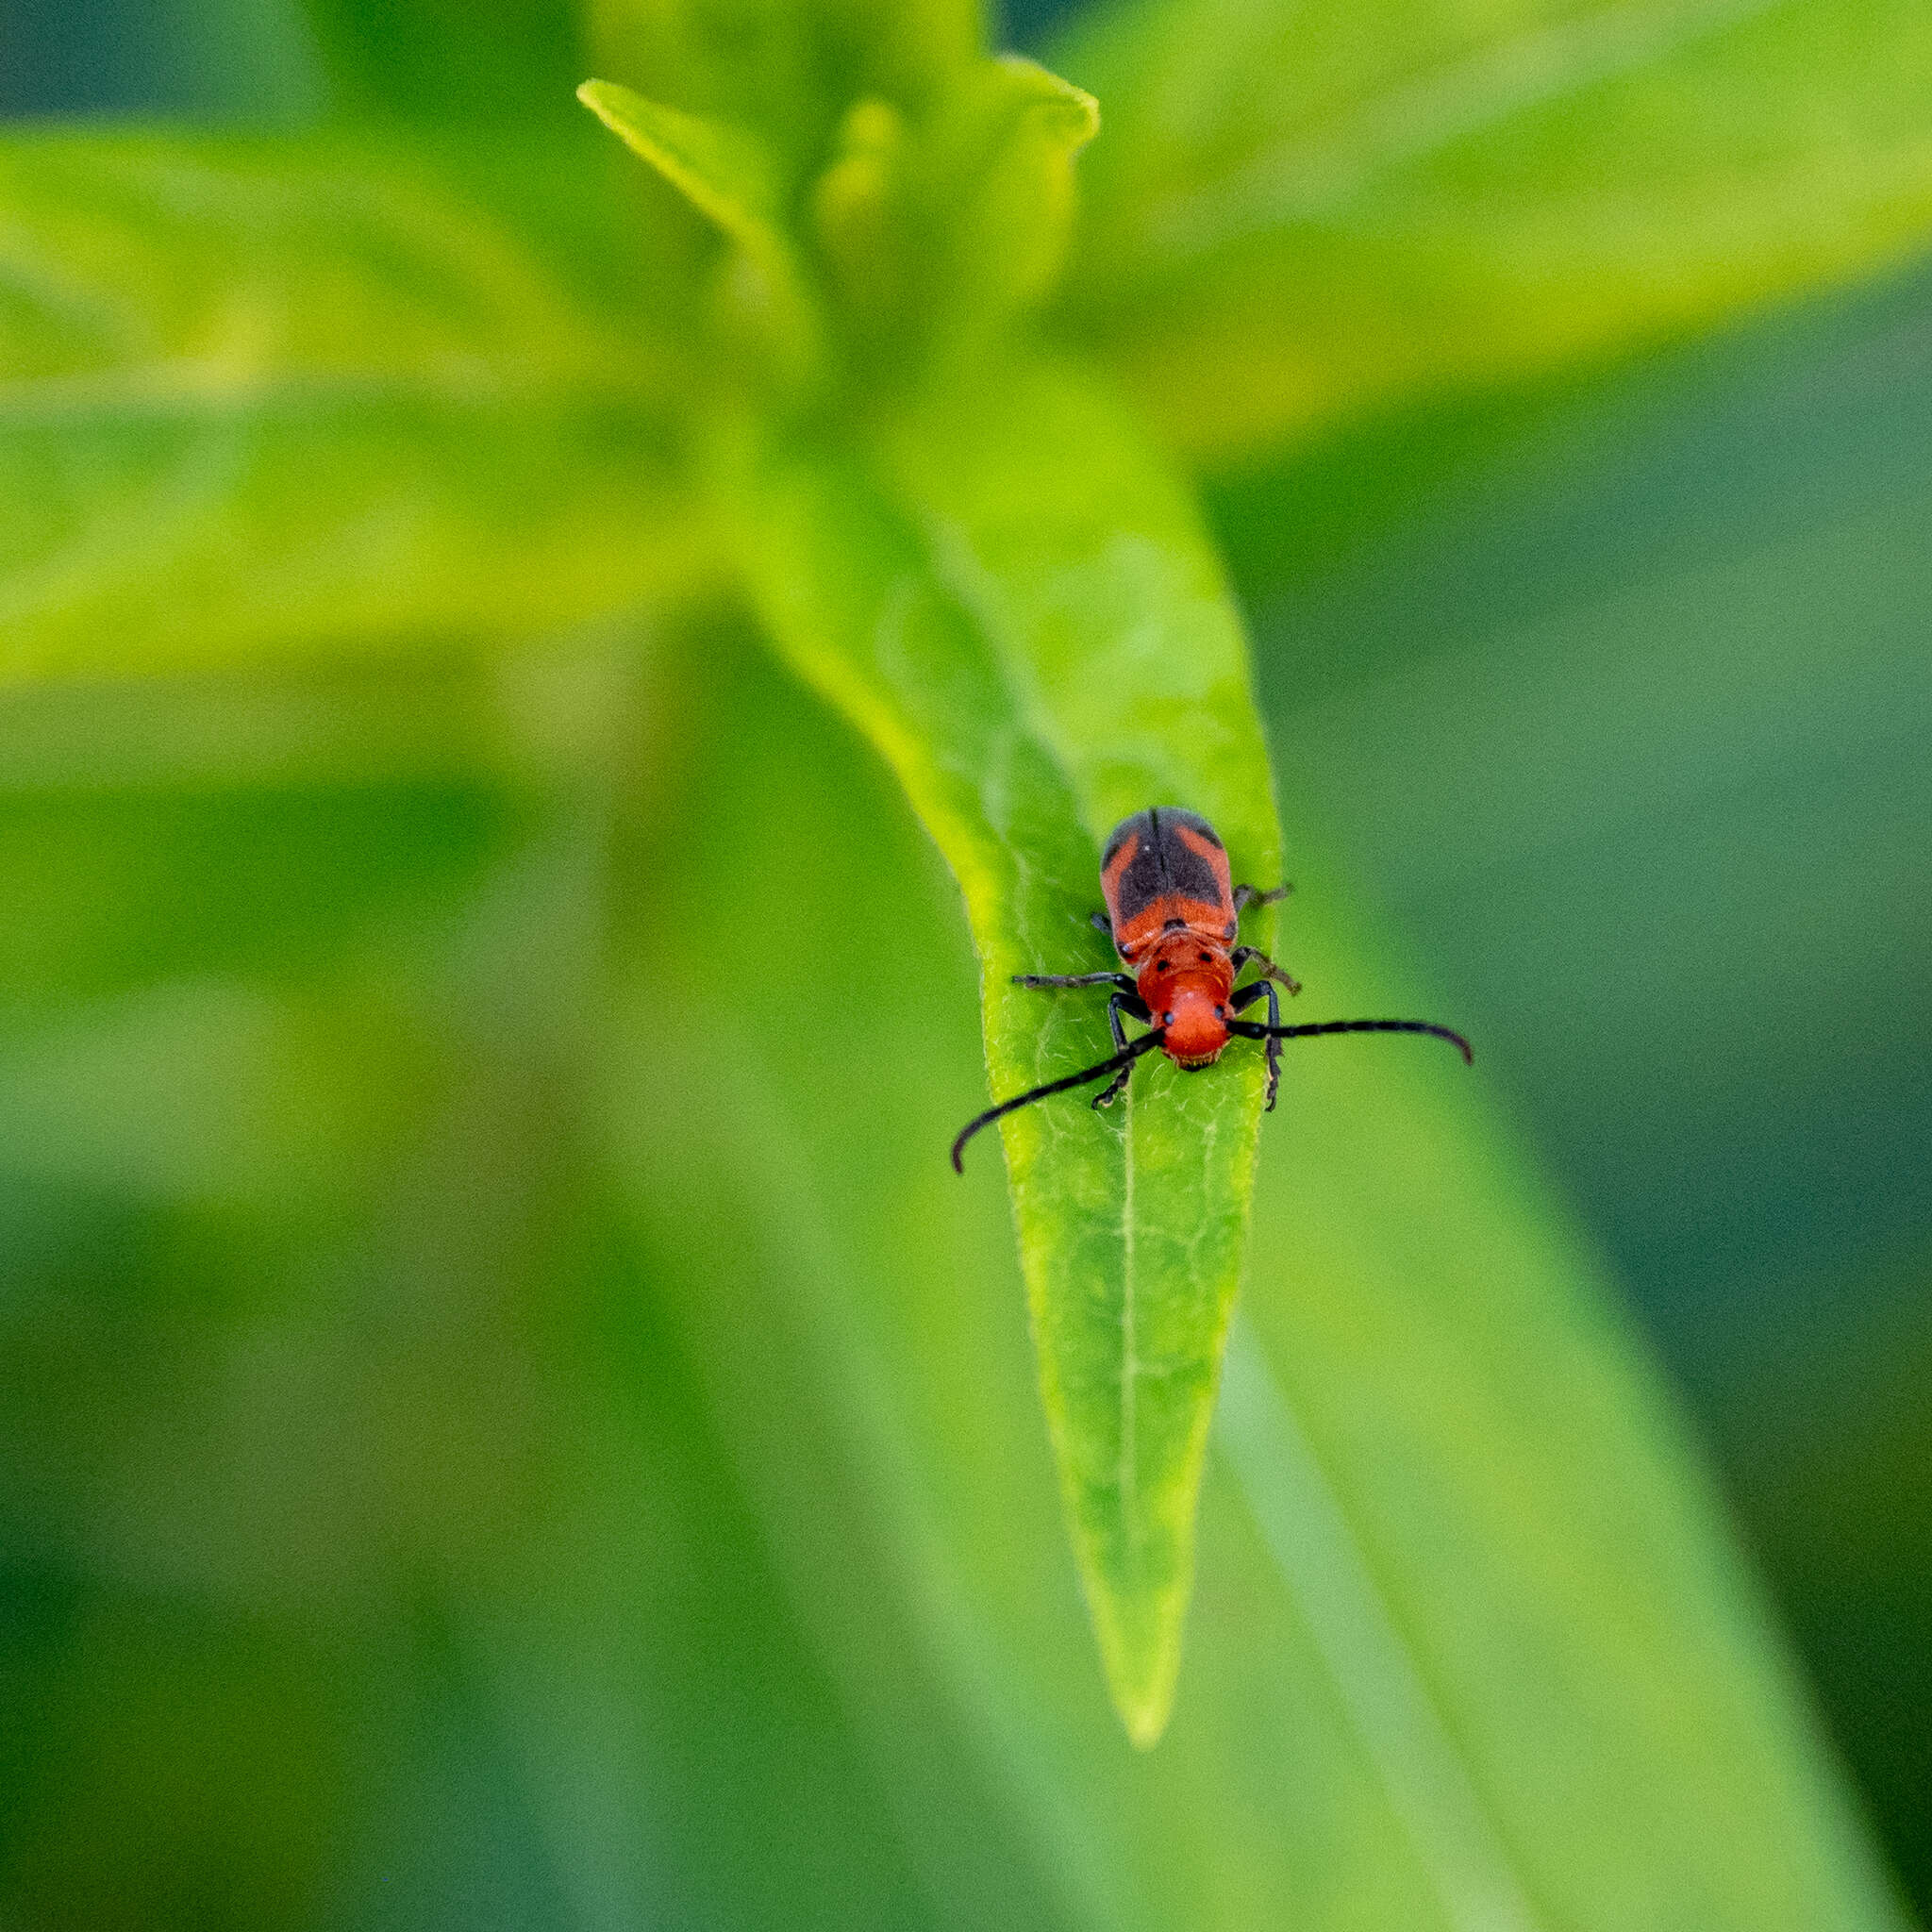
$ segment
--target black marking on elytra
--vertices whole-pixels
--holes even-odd
[[[1130,922],[1158,899],[1175,895],[1210,905],[1220,903],[1221,885],[1209,861],[1179,836],[1182,826],[1219,851],[1221,841],[1203,818],[1175,808],[1154,808],[1124,822],[1109,841],[1103,861],[1104,866],[1115,856],[1127,835],[1139,833],[1138,846],[1116,886],[1116,898],[1123,922]]]

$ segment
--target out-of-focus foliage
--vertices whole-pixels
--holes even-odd
[[[1189,1081],[1145,1067],[1126,1134],[1072,1101],[1009,1130],[1026,1285],[991,1173],[954,1181],[942,1147],[978,1098],[1105,1051],[1100,1010],[1007,988],[1011,969],[1091,964],[1094,843],[1151,787],[1211,810],[1246,870],[1272,868],[1276,832],[1238,625],[1181,481],[1108,386],[1110,362],[1182,448],[1269,458],[1214,502],[1240,580],[1269,603],[1258,679],[1290,776],[1288,958],[1323,1010],[1438,1010],[1471,1023],[1516,1091],[1568,1050],[1480,939],[1594,874],[1624,785],[1690,785],[1748,691],[1740,773],[1905,742],[1927,689],[1879,612],[1910,546],[1831,535],[1861,671],[1831,704],[1774,569],[1645,553],[1668,591],[1618,598],[1589,552],[1512,534],[1511,488],[1549,514],[1620,391],[1414,415],[1309,447],[1305,426],[1397,396],[1545,372],[1896,250],[1924,224],[1919,24],[1873,10],[1855,47],[1807,8],[1491,25],[1097,11],[1067,58],[1081,81],[1117,62],[1070,308],[1089,365],[1031,339],[1064,242],[1090,107],[1040,68],[979,58],[962,8],[635,2],[560,18],[319,5],[290,70],[324,74],[347,127],[271,142],[39,131],[0,146],[0,605],[11,689],[0,702],[0,1909],[27,1925],[681,1924],[1879,1927],[1898,1921],[1779,1647],[1587,1251],[1462,1070],[1370,1041],[1303,1048],[1268,1136],[1215,1452],[1202,1459],[1259,1099],[1254,1056]],[[1307,214],[1173,275],[1108,225],[1251,175],[1336,112],[1365,176],[1319,263]],[[1911,1467],[1924,1411],[1896,1394],[1830,1454],[1789,1439],[1742,1498],[1789,1572],[1828,1578],[1818,1496]],[[1602,945],[1585,1084],[1537,1106],[1589,1201],[1588,1132],[1640,1144],[1646,1091],[1607,1046]],[[1376,879],[1442,955],[1431,995],[1350,910],[1343,862]],[[1908,1289],[1846,1357],[1885,1389],[1923,1354]],[[1893,1518],[1872,1511],[1858,1602],[1898,1620]],[[1132,1752],[1105,1692],[1144,1743],[1166,1715],[1202,1480],[1199,1588],[1171,1733]],[[666,178],[620,163],[554,81],[607,73],[594,103]],[[987,1047],[974,1039],[970,936],[914,811],[966,885]],[[1858,1027],[1809,1029],[1813,1064],[1850,1067]],[[1858,469],[1873,502],[1908,503],[1906,461]],[[1470,527],[1431,524],[1428,498],[1462,490]],[[1697,1053],[1686,964],[1672,1053]],[[1887,1278],[1924,1280],[1907,1230]]]
[[[1932,1650],[1924,1323],[1932,1174],[1911,1152],[1932,1138],[1932,930],[1921,860],[1932,839],[1932,678],[1916,535],[1932,508],[1928,290],[1923,273],[1849,302],[1578,389],[1488,410],[1422,412],[1218,494],[1215,508],[1238,573],[1260,604],[1260,692],[1282,755],[1339,839],[1341,855],[1423,942],[1446,1009],[1482,1017],[1485,1063],[1534,1123],[1561,1179],[1602,1237],[1710,1431],[1736,1507],[1764,1554],[1845,1742],[1923,1901],[1932,1874],[1921,1793],[1932,1767],[1925,1732],[1911,1720]]]
[[[701,556],[689,498],[671,493],[676,441],[669,359],[608,301],[581,298],[525,241],[425,164],[347,141],[282,145],[146,136],[61,135],[18,138],[0,156],[10,297],[0,313],[0,675],[12,678],[187,669],[326,653],[467,629],[541,629],[689,581]]]
[[[1197,458],[1221,464],[1391,399],[1539,375],[1592,356],[1684,333],[1740,307],[1910,251],[1932,218],[1932,19],[1912,0],[1649,0],[1579,6],[1535,0],[1468,8],[1406,1],[1315,9],[1228,0],[1132,0],[1119,8],[1090,8],[1056,59],[1109,104],[1109,138],[1090,170],[1082,259],[1071,291],[1167,433]]]

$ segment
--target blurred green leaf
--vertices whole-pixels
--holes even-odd
[[[947,119],[936,137],[938,173],[946,186],[934,194],[933,226],[947,237],[950,262],[936,263],[951,308],[948,334],[972,340],[990,335],[1046,293],[1059,273],[1074,215],[1074,161],[1099,129],[1098,107],[1091,96],[1029,60],[1005,57],[976,64],[956,92]]]
[[[849,320],[862,339],[852,358],[875,382],[883,366],[973,355],[1046,292],[1060,270],[1073,215],[1073,162],[1098,126],[1092,99],[1032,62],[1007,55],[963,68],[942,108],[918,127],[889,102],[868,96],[848,111],[831,161],[813,184],[810,209],[816,241]]]
[[[1100,844],[1114,823],[1150,804],[1173,802],[1208,814],[1226,841],[1238,878],[1273,883],[1278,867],[1270,775],[1253,711],[1241,628],[1190,506],[1103,390],[1082,374],[1042,363],[1013,363],[911,407],[870,447],[780,436],[750,460],[744,487],[745,564],[779,650],[885,755],[960,880],[984,969],[984,1020],[994,1094],[1004,1096],[1106,1056],[1103,1002],[1014,988],[1013,974],[1085,970],[1109,963],[1111,949],[1091,928]],[[1190,1584],[1195,1501],[1224,1332],[1241,1267],[1261,1088],[1260,1056],[1238,1052],[1206,1074],[1146,1063],[1110,1116],[1097,1116],[1076,1095],[1008,1117],[1003,1125],[1047,1407],[1071,1524],[1109,1679],[1130,1734],[1150,1744],[1167,1721]]]
[[[971,356],[1044,293],[1058,273],[1073,212],[1072,160],[1098,125],[1093,100],[1028,60],[1008,56],[962,67],[944,104],[920,127],[889,101],[869,94],[851,106],[808,198],[811,254],[792,237],[793,214],[775,156],[758,136],[728,121],[685,113],[610,82],[589,80],[577,91],[583,103],[735,244],[738,273],[724,282],[726,327],[758,332],[778,354],[794,393],[824,362],[818,293],[835,297],[857,340],[846,343],[843,374],[856,384],[874,389],[908,363]]]
[[[542,252],[420,163],[342,141],[275,144],[151,136],[16,137],[0,153],[0,628],[8,677],[188,668],[465,632],[501,634],[565,624],[687,586],[706,565],[701,525],[680,482],[668,358],[548,267]],[[614,248],[611,279],[628,279]]]
[[[1313,9],[1250,6],[1242,0],[1144,0],[1131,8],[1094,9],[1056,53],[1056,63],[1101,97],[1108,127],[1082,178],[1086,218],[1073,303],[1174,441],[1210,464],[1262,452],[1325,420],[1425,391],[1509,382],[1714,324],[1751,303],[1848,276],[1912,250],[1932,229],[1932,17],[1914,0],[1654,0],[1575,10],[1535,0],[1478,11],[1402,4]]]
[[[683,195],[732,242],[756,283],[737,291],[740,308],[750,311],[779,354],[799,369],[808,365],[816,347],[817,322],[787,227],[781,187],[773,159],[758,136],[723,120],[692,115],[647,99],[624,85],[591,79],[577,89],[578,99],[613,133]]]
[[[837,125],[854,100],[880,97],[917,116],[943,101],[947,88],[980,49],[981,26],[978,0],[587,0],[593,45],[601,71],[678,108],[756,128],[770,144],[788,202],[826,156]]]
[[[1654,1921],[1718,1927],[1894,1926],[1899,1917],[1840,1792],[1838,1772],[1731,1544],[1731,1532],[1607,1296],[1597,1270],[1474,1098],[1413,1057],[1366,1065],[1361,1052],[1305,1053],[1293,1062],[1294,1112],[1257,1189],[1252,1334],[1232,1349],[1222,1440],[1284,1582],[1295,1592],[1457,1924],[1498,1924],[1491,1895],[1506,1879],[1518,1895],[1513,1923],[1619,1927]],[[1307,831],[1293,842],[1312,859],[1295,910],[1291,956],[1312,993],[1405,1005],[1417,991],[1316,886],[1332,872]]]
[[[765,261],[785,247],[779,228],[783,216],[774,170],[757,137],[730,124],[680,112],[613,83],[591,80],[577,87],[577,97],[621,140],[689,198],[697,208],[755,258]]]

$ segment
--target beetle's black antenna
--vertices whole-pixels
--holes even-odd
[[[1282,1040],[1307,1036],[1359,1032],[1399,1032],[1427,1034],[1446,1041],[1457,1047],[1466,1063],[1473,1064],[1473,1051],[1467,1040],[1455,1030],[1430,1023],[1398,1020],[1363,1020],[1308,1024],[1276,1027],[1251,1022],[1228,1020],[1228,1031],[1255,1040]]]
[[[952,1145],[951,1158],[956,1173],[963,1173],[962,1154],[967,1141],[979,1130],[1010,1112],[1043,1098],[1075,1088],[1131,1066],[1139,1056],[1159,1043],[1163,1034],[1158,1029],[1135,1039],[1124,1049],[1107,1059],[1082,1071],[1038,1087],[997,1105],[974,1119],[960,1131]]]

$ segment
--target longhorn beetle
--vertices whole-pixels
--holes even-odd
[[[1132,815],[1113,829],[1101,857],[1101,882],[1107,910],[1091,915],[1131,972],[1110,971],[1067,975],[1019,974],[1013,983],[1043,990],[1111,986],[1108,1016],[1117,1052],[1102,1062],[1008,1099],[975,1117],[957,1136],[950,1154],[956,1172],[962,1172],[963,1147],[977,1131],[1020,1108],[1109,1075],[1111,1080],[1091,1104],[1108,1107],[1126,1085],[1139,1058],[1158,1046],[1182,1070],[1196,1071],[1216,1061],[1233,1035],[1266,1041],[1266,1110],[1275,1106],[1280,1041],[1286,1039],[1352,1032],[1424,1033],[1451,1041],[1471,1063],[1473,1051],[1462,1035],[1436,1024],[1406,1020],[1356,1020],[1282,1026],[1276,987],[1298,993],[1298,982],[1257,948],[1238,943],[1240,915],[1250,906],[1276,902],[1291,890],[1233,886],[1225,847],[1205,818],[1176,808],[1162,806]],[[1265,1024],[1234,1017],[1264,998],[1269,1017]],[[1129,1041],[1123,1019],[1131,1018],[1152,1029]],[[1234,980],[1252,964],[1261,975],[1238,989]]]

